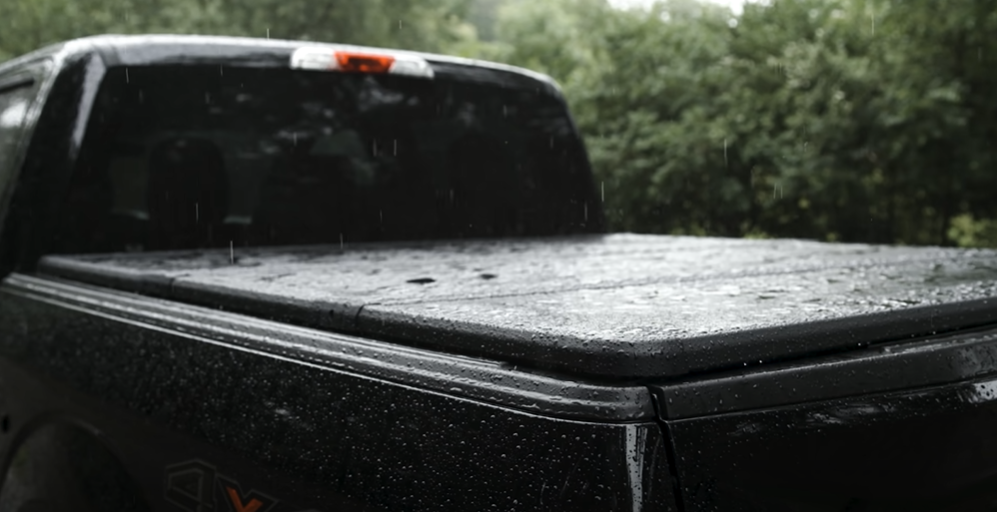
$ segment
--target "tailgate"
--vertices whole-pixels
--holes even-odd
[[[997,329],[876,347],[844,355],[684,382],[653,386],[663,421],[674,442],[676,467],[686,511],[898,511],[965,512],[997,510],[997,373]]]

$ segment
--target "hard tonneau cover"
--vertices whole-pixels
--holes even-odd
[[[565,238],[335,246],[46,257],[38,269],[45,274],[304,325],[487,358],[590,378],[624,380],[669,378],[831,352],[984,325],[997,321],[997,255],[996,251],[830,244],[790,240],[770,241],[624,235]]]

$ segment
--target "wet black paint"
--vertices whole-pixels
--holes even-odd
[[[845,399],[670,422],[670,431],[674,438],[685,511],[764,512],[818,511],[933,512],[988,512],[997,504],[997,439],[992,435],[997,425],[997,383],[991,378],[888,394],[850,397]]]
[[[289,503],[287,512],[314,506],[317,510],[407,510],[420,511],[513,510],[560,511],[673,510],[662,433],[655,422],[609,423],[563,420],[518,411],[400,385],[319,364],[278,357],[223,343],[213,343],[172,330],[155,329],[5,293],[0,316],[0,383],[14,418],[17,439],[31,422],[44,421],[46,414],[56,410],[104,433],[110,446],[150,500],[161,499],[163,470],[167,465],[195,458],[207,459],[238,479],[243,486],[263,489]]]

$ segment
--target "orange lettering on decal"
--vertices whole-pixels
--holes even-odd
[[[237,491],[230,487],[226,487],[226,490],[234,507],[237,512],[255,512],[262,506],[262,502],[254,498],[250,500],[247,504],[243,504],[241,499]]]

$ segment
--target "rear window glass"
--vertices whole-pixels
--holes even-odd
[[[374,241],[552,235],[598,231],[588,162],[562,101],[539,87],[511,87],[437,77],[431,80],[407,77],[210,66],[151,66],[110,69],[98,95],[81,154],[61,215],[63,220],[55,252],[102,252],[183,249],[209,247],[367,242]]]

